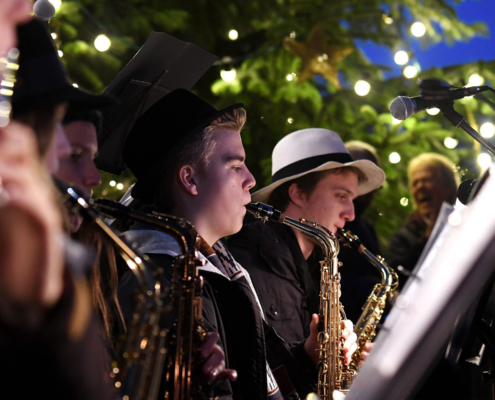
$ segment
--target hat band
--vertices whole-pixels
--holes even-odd
[[[310,157],[298,161],[288,165],[277,171],[272,177],[272,184],[280,180],[300,174],[309,171],[318,167],[328,162],[332,161],[342,163],[346,163],[354,161],[351,156],[347,153],[333,153]]]

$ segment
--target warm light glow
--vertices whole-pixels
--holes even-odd
[[[118,183],[116,186],[117,189],[119,190],[123,190],[124,186],[122,183]]]
[[[292,31],[289,36],[291,40],[292,39],[295,39],[296,37],[296,32],[294,31]]]
[[[421,22],[416,22],[412,24],[411,29],[411,33],[416,37],[421,37],[425,34],[426,30],[426,29],[425,25]]]
[[[223,68],[220,72],[221,78],[226,82],[232,82],[236,77],[236,70],[233,68],[229,70],[223,70]]]
[[[105,35],[101,34],[96,37],[96,38],[94,42],[95,47],[98,51],[103,52],[107,51],[110,47],[111,46],[111,42],[109,38]]]
[[[293,123],[293,118],[289,117],[287,120],[288,123],[291,124]]]
[[[455,139],[451,137],[447,137],[446,139],[445,137],[444,144],[446,148],[452,149],[456,148],[458,144],[458,140]]]
[[[49,0],[49,1],[54,7],[56,11],[60,9],[62,1],[60,0]]]
[[[405,197],[404,197],[400,199],[400,204],[405,207],[409,204],[409,199]]]
[[[63,53],[61,50],[58,50],[58,55],[59,57],[63,57],[64,54]]]
[[[403,121],[398,119],[397,119],[393,117],[392,118],[392,123],[395,125],[399,124]]]
[[[396,152],[392,152],[389,156],[389,159],[390,163],[395,164],[399,163],[401,159],[401,158],[400,154]]]
[[[491,163],[491,156],[487,153],[482,153],[478,155],[477,161],[479,165],[482,169],[485,169],[489,167]]]
[[[51,36],[53,40],[56,40],[58,36],[57,35],[56,33],[51,33]]]
[[[79,87],[77,83],[73,83],[72,86],[76,88],[78,88]]]
[[[405,66],[403,73],[406,78],[410,79],[416,77],[418,73],[416,67],[412,66],[407,66],[406,68]]]
[[[394,57],[394,61],[399,65],[405,65],[409,61],[409,57],[406,51],[402,50],[398,51],[397,51]]]
[[[485,122],[487,123],[483,123],[480,128],[480,134],[485,138],[490,138],[494,136],[495,134],[495,126],[494,124],[490,122]]]
[[[484,78],[478,74],[472,74],[469,78],[467,87],[468,86],[479,86],[483,85],[484,81]]]
[[[296,74],[295,73],[291,73],[287,75],[286,78],[287,81],[292,81],[296,78]]]
[[[440,110],[441,109],[435,108],[430,108],[425,111],[428,113],[428,114],[433,116],[439,114]]]
[[[238,32],[235,30],[233,29],[229,31],[228,35],[229,39],[234,41],[238,39]]]
[[[111,187],[115,187],[116,185],[116,181],[112,180],[109,182],[109,184]]]
[[[388,16],[387,15],[384,19],[385,24],[390,25],[395,21],[392,20],[394,19]]]
[[[357,95],[358,94],[360,96],[364,96],[368,94],[369,93],[371,88],[370,84],[366,81],[362,80],[360,80],[356,82],[354,89]]]

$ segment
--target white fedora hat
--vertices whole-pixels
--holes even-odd
[[[281,139],[274,148],[272,155],[272,183],[252,194],[252,202],[266,202],[273,190],[286,182],[313,172],[328,170],[348,166],[352,166],[362,171],[367,179],[358,185],[358,195],[362,195],[380,187],[385,180],[385,172],[379,167],[369,160],[363,160],[353,161],[340,136],[335,132],[327,129],[317,128],[310,128],[294,132]]]

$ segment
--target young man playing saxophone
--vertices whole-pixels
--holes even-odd
[[[256,182],[244,163],[245,157],[240,132],[245,122],[245,112],[240,103],[218,111],[200,98],[184,90],[176,90],[157,103],[140,118],[131,132],[124,148],[124,160],[138,180],[132,192],[133,197],[145,201],[158,211],[176,215],[192,222],[201,237],[199,245],[200,257],[207,264],[199,269],[204,279],[203,312],[207,328],[218,332],[229,368],[235,368],[240,375],[237,381],[218,390],[216,395],[229,399],[282,399],[278,384],[267,362],[265,337],[264,312],[248,273],[234,259],[220,241],[223,237],[240,231],[246,210],[245,205],[251,201],[249,191]],[[150,255],[154,261],[169,268],[173,256],[180,254],[177,246],[170,237],[142,226],[136,226],[125,234],[126,239],[137,244],[140,250]],[[294,354],[316,376],[316,327],[313,323],[309,339],[293,347]],[[354,343],[348,339],[345,346],[346,358],[350,360]]]
[[[379,188],[385,180],[385,173],[371,161],[365,160],[353,161],[337,132],[326,129],[312,128],[294,132],[281,139],[274,149],[272,156],[272,184],[252,194],[252,201],[267,203],[295,220],[302,218],[322,225],[334,233],[347,222],[354,219],[353,198]],[[301,340],[309,334],[309,322],[319,306],[319,290],[311,276],[307,261],[315,247],[316,243],[298,231],[287,226],[271,222],[265,223],[258,221],[244,226],[240,232],[229,240],[229,248],[236,259],[248,270],[255,285],[269,322],[288,343]]]

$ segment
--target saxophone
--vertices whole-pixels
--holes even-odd
[[[77,188],[68,186],[65,182],[55,179],[55,183],[63,196],[63,200],[68,207],[82,216],[96,224],[104,235],[110,240],[135,277],[139,288],[139,292],[131,323],[128,327],[128,334],[117,343],[117,360],[112,362],[110,374],[120,399],[153,399],[157,397],[159,391],[165,356],[167,349],[166,345],[167,331],[159,326],[159,322],[161,315],[171,310],[168,292],[163,279],[163,271],[152,264],[147,256],[139,253],[134,250],[109,226],[103,220],[103,215],[95,209],[93,203]]]
[[[117,344],[117,359],[113,362],[110,375],[118,393],[117,397],[123,400],[157,400],[164,390],[164,398],[170,400],[181,400],[202,399],[206,397],[206,393],[198,379],[192,382],[195,361],[200,360],[199,349],[206,336],[201,313],[202,279],[199,277],[197,267],[200,263],[197,257],[196,244],[197,236],[189,223],[181,219],[164,215],[153,215],[135,212],[120,204],[107,200],[99,201],[96,207],[79,189],[70,187],[62,181],[56,180],[56,184],[64,196],[64,200],[70,208],[76,209],[82,216],[94,222],[113,243],[137,280],[139,288],[136,304],[126,335]],[[103,216],[142,222],[171,235],[181,247],[181,254],[174,260],[173,281],[171,291],[165,281],[162,269],[155,266],[148,257],[134,250],[122,240],[114,230],[103,221]],[[171,311],[173,305],[179,317],[170,332],[164,327],[164,316]]]
[[[352,361],[350,365],[353,370],[358,370],[362,352],[366,343],[373,340],[376,335],[376,328],[384,312],[387,300],[393,297],[394,292],[399,283],[397,274],[392,268],[388,266],[383,257],[379,256],[374,256],[366,247],[362,245],[357,236],[348,231],[339,228],[338,233],[339,240],[346,246],[353,248],[366,257],[366,259],[381,273],[382,282],[375,285],[371,293],[363,307],[363,311],[354,328],[357,338],[357,348],[352,357]]]
[[[170,295],[177,318],[171,330],[167,332],[160,324],[160,315],[156,315],[149,327],[159,335],[161,341],[156,345],[145,343],[146,336],[139,335],[142,339],[139,346],[141,350],[146,350],[146,357],[156,360],[150,365],[152,374],[149,380],[137,378],[131,387],[134,393],[123,400],[156,400],[160,386],[164,387],[164,400],[192,400],[213,398],[207,384],[198,376],[194,376],[201,358],[199,348],[206,338],[206,331],[203,324],[202,311],[202,294],[203,280],[199,275],[198,266],[203,264],[198,258],[197,245],[198,235],[189,222],[173,216],[158,213],[148,214],[134,211],[118,203],[107,200],[100,200],[95,204],[102,213],[113,218],[124,218],[143,223],[172,236],[180,246],[181,254],[175,258],[173,265],[172,285]],[[119,381],[127,381],[133,374],[132,369],[128,367],[124,370],[120,369]],[[123,353],[123,365],[127,365],[131,353],[127,349]],[[137,319],[137,329],[132,329],[132,333],[139,332],[141,325]],[[134,350],[134,346],[128,345],[125,346]],[[165,378],[163,384],[161,381],[163,374]],[[128,339],[129,344],[135,342]],[[141,391],[141,386],[147,389]]]
[[[320,262],[321,266],[320,297],[320,306],[318,328],[318,350],[319,354],[318,373],[318,387],[317,394],[323,400],[332,400],[333,390],[348,391],[357,372],[344,364],[343,347],[344,340],[341,333],[345,316],[342,305],[339,300],[340,294],[340,275],[338,271],[339,264],[337,257],[340,248],[338,241],[331,231],[316,223],[301,218],[299,221],[286,216],[279,211],[262,203],[252,203],[247,205],[246,209],[263,222],[270,220],[287,225],[299,231],[317,242],[320,246],[324,254],[324,260]]]

